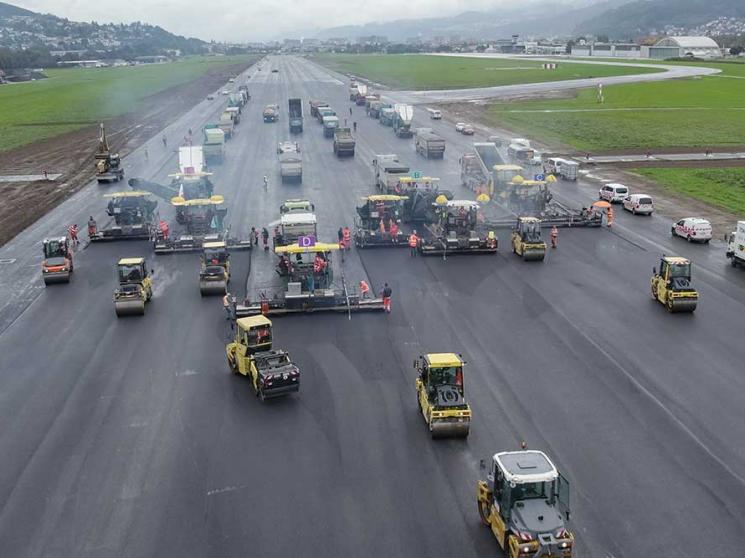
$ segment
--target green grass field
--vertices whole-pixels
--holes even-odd
[[[723,70],[722,75],[669,81],[618,85],[604,88],[605,103],[598,104],[596,90],[579,90],[575,98],[497,103],[490,107],[489,113],[494,122],[548,142],[564,144],[585,151],[638,148],[727,146],[745,144],[745,64],[698,63],[698,65],[716,67]]]
[[[232,56],[228,57],[193,57],[175,63],[126,67],[91,69],[51,69],[46,72],[50,79],[0,86],[0,151],[4,151],[39,140],[52,137],[136,110],[143,99],[168,88],[190,82],[213,68],[240,63],[249,63],[254,58],[247,56]]]
[[[556,70],[543,70],[540,62],[522,59],[478,58],[419,55],[358,55],[324,54],[316,56],[314,60],[334,70],[359,76],[400,89],[448,89],[493,86],[632,74],[659,71],[651,68],[633,68],[599,65],[586,65],[560,61]]]
[[[692,197],[740,215],[745,215],[745,167],[733,167],[731,168],[706,168],[702,169],[682,168],[659,168],[635,169],[634,172],[652,179],[670,191]]]

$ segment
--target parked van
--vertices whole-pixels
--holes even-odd
[[[514,160],[522,162],[527,161],[533,158],[535,154],[534,150],[521,144],[512,143],[508,148],[507,152],[509,157]]]
[[[685,238],[690,242],[694,241],[708,243],[712,237],[712,228],[710,222],[704,218],[689,217],[680,220],[674,224],[671,230],[671,235]]]
[[[434,120],[441,120],[442,116],[441,111],[437,109],[433,109],[429,108],[427,110],[431,119]]]
[[[654,210],[654,206],[652,198],[650,196],[643,194],[631,194],[622,201],[624,209],[633,213],[634,214],[651,215]]]
[[[607,201],[610,203],[621,203],[629,194],[628,188],[624,185],[616,183],[609,183],[602,186],[599,191],[599,199]]]

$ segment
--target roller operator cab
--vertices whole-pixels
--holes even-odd
[[[490,528],[508,558],[571,558],[574,540],[573,534],[566,528],[565,522],[569,517],[569,484],[543,452],[532,450],[513,451],[494,454],[486,480],[478,481],[477,500],[482,522]]]
[[[651,282],[651,293],[653,298],[664,305],[672,313],[694,312],[697,306],[699,295],[691,283],[691,261],[685,258],[668,256],[662,256],[659,271],[654,267]]]
[[[113,299],[117,316],[136,315],[145,315],[145,304],[152,299],[152,280],[151,275],[148,271],[145,258],[137,257],[135,258],[123,258],[118,261],[117,268],[119,287],[115,290]]]
[[[453,353],[433,353],[422,356],[415,360],[414,366],[418,373],[415,383],[417,395],[417,404],[429,428],[432,438],[453,437],[465,438],[469,434],[471,418],[471,410],[465,398],[464,371],[465,362],[460,355]]]
[[[230,262],[228,250],[225,241],[218,241],[216,242],[206,242],[202,245],[203,250],[200,261],[199,287],[201,296],[216,295],[223,295],[227,293],[227,286],[230,280]]]
[[[235,340],[226,346],[228,365],[233,373],[249,377],[256,395],[263,400],[299,391],[300,371],[290,358],[286,351],[272,349],[272,322],[263,315],[239,318],[235,323]]]
[[[546,248],[546,243],[542,240],[541,233],[541,223],[539,219],[532,217],[519,217],[516,226],[513,230],[511,238],[513,253],[522,257],[524,261],[541,261],[545,258]]]
[[[44,239],[43,246],[44,259],[42,262],[42,274],[45,285],[56,283],[69,283],[71,274],[73,271],[73,257],[67,236],[58,238]]]

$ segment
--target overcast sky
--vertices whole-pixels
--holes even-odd
[[[167,30],[182,35],[196,37],[206,40],[241,41],[271,39],[293,31],[404,18],[430,17],[454,15],[465,11],[495,8],[509,0],[273,0],[6,0],[4,1],[38,12],[49,13],[72,20],[123,23],[139,21],[161,26]]]

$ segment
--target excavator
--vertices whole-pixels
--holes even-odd
[[[261,401],[299,391],[300,372],[286,351],[272,348],[272,322],[263,315],[238,318],[235,323],[235,339],[226,346],[228,366],[233,373],[249,377],[256,395]]]
[[[70,246],[69,241],[67,237],[57,237],[59,238],[44,239],[43,246],[44,259],[42,263],[42,274],[45,285],[64,282],[68,284],[74,268],[73,263],[73,256]]]
[[[96,176],[98,183],[116,181],[121,181],[124,177],[124,170],[122,167],[120,157],[118,153],[112,153],[107,140],[104,123],[100,123],[100,135],[98,149],[95,155]]]

